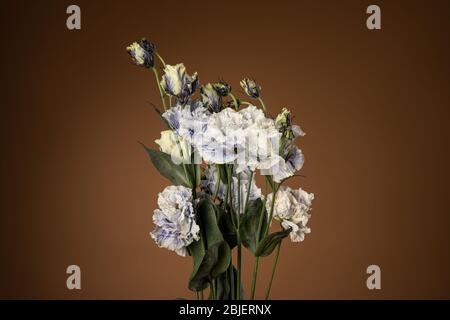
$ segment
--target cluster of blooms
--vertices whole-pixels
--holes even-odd
[[[304,157],[301,151],[294,143],[295,139],[305,135],[299,126],[293,125],[290,111],[285,108],[274,119],[267,116],[264,104],[261,98],[261,87],[252,79],[243,79],[240,84],[247,96],[260,102],[262,109],[251,103],[238,100],[232,95],[230,85],[222,81],[201,86],[197,72],[189,76],[183,63],[173,65],[165,64],[157,53],[154,45],[144,39],[126,48],[135,64],[156,71],[154,64],[155,55],[160,58],[163,64],[163,74],[157,81],[162,94],[170,98],[171,107],[164,111],[162,115],[171,130],[161,131],[161,138],[156,141],[161,151],[171,156],[174,163],[179,164],[202,163],[203,167],[201,191],[224,201],[229,185],[220,181],[219,165],[226,165],[232,168],[231,191],[231,198],[249,199],[251,201],[264,198],[253,177],[253,173],[257,171],[279,185],[286,179],[293,176],[303,167]],[[156,228],[151,234],[158,245],[174,251],[183,256],[187,253],[186,248],[194,241],[199,240],[199,227],[196,222],[193,190],[182,186],[170,186],[160,193],[158,199],[159,209],[155,210],[153,218]],[[281,222],[281,226],[286,230],[291,229],[290,236],[292,241],[303,241],[305,234],[311,232],[307,225],[314,196],[300,189],[296,190],[281,185],[278,190],[265,197],[267,211],[273,211],[273,218]],[[238,213],[244,213],[244,201],[233,201],[233,210]],[[199,88],[199,98],[193,97]]]

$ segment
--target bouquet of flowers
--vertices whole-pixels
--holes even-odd
[[[189,289],[195,292],[198,299],[204,299],[204,290],[208,289],[210,299],[245,299],[242,283],[242,247],[248,249],[255,258],[249,299],[254,299],[260,257],[270,256],[275,250],[274,262],[265,297],[269,296],[282,242],[287,236],[294,242],[301,242],[310,231],[307,225],[314,195],[301,189],[292,189],[282,184],[295,175],[304,163],[304,156],[294,141],[305,134],[299,126],[293,124],[290,111],[285,108],[274,118],[269,117],[261,95],[261,88],[254,80],[245,78],[239,83],[247,97],[252,99],[255,103],[236,98],[231,91],[231,86],[224,81],[200,85],[197,73],[189,75],[182,63],[171,65],[167,64],[151,42],[143,39],[125,48],[135,64],[153,71],[164,111],[154,107],[167,129],[161,132],[161,137],[155,141],[160,150],[144,147],[156,169],[173,184],[165,188],[158,196],[158,209],[154,210],[153,221],[156,226],[150,235],[159,247],[169,249],[184,257],[189,255],[193,261],[193,269],[188,282]],[[254,180],[257,174],[263,177],[268,191],[264,196]],[[270,227],[275,220],[281,225],[280,231],[270,233]],[[162,77],[158,73],[157,62],[162,69]]]

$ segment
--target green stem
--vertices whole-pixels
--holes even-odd
[[[199,292],[197,290],[196,292],[196,299],[199,300],[200,300]]]
[[[244,209],[244,213],[248,212],[247,211],[249,200],[250,193],[252,184],[253,176],[254,176],[254,172],[252,170],[250,173],[250,178],[249,180],[247,193],[245,203]]]
[[[220,170],[217,165],[216,167],[217,171],[217,178],[216,187],[214,195],[214,199],[216,199],[218,195],[219,190],[221,181],[220,176]]]
[[[261,104],[262,107],[264,111],[265,114],[266,112],[266,107],[262,99],[259,97],[258,100]]]
[[[259,257],[255,257],[255,260],[253,273],[252,280],[251,297],[252,301],[254,299],[256,284],[258,270],[259,264]],[[258,227],[256,237],[256,248],[259,244],[259,240],[260,240],[263,219],[265,210],[264,209],[264,203],[263,205],[260,214],[260,218],[258,223]],[[264,236],[267,233],[269,228],[273,213],[276,195],[277,190],[273,190],[273,196],[271,206],[270,215],[268,223],[266,228],[264,231]]]
[[[166,66],[166,64],[162,57],[160,56],[158,52],[155,52],[155,54],[161,62],[164,67]]]
[[[166,103],[164,98],[163,91],[160,84],[159,79],[159,77],[157,69],[154,66],[152,69],[155,75],[157,84],[160,94],[164,109],[165,112],[167,110]]]
[[[233,104],[234,104],[236,110],[238,110],[238,104],[236,99],[234,95],[230,92],[229,95],[232,99],[233,100]]]
[[[232,222],[234,227],[237,228],[237,224],[233,213],[233,209],[232,192],[232,165],[229,165],[227,169],[227,183],[228,181],[227,189],[228,201],[228,205]]]
[[[210,292],[212,300],[216,300],[216,290],[215,281],[213,278],[211,281],[211,285],[210,289],[211,293]]]
[[[252,277],[252,282],[251,289],[250,300],[254,300],[256,285],[257,275],[259,263],[259,257],[256,257],[255,260],[253,272]]]
[[[241,200],[240,193],[241,182],[240,179],[240,172],[237,177],[238,181],[238,199],[237,220],[237,282],[237,300],[240,300],[241,282],[241,270],[242,266],[241,259],[241,253],[242,249],[241,248],[240,229]]]
[[[270,293],[274,276],[277,264],[281,246],[282,241],[281,240],[277,246],[275,257],[275,259],[272,267],[272,271],[268,287],[266,293],[265,300],[268,300]]]
[[[231,295],[231,299],[234,300],[235,300],[235,290],[234,283],[235,285],[234,273],[232,259],[230,261],[230,277]]]
[[[274,183],[275,185],[274,189],[271,191],[273,191],[273,195],[270,212],[268,221],[266,229],[264,233],[264,236],[267,235],[268,232],[272,221],[274,208],[275,204],[276,195],[279,187],[276,183]]]

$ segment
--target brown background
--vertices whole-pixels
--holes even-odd
[[[148,235],[157,193],[169,184],[153,169],[137,140],[153,145],[163,127],[146,102],[160,103],[152,73],[131,64],[124,47],[143,35],[155,42],[168,63],[185,62],[189,72],[198,71],[203,84],[224,77],[239,94],[238,81],[245,76],[254,77],[263,87],[263,95],[271,114],[288,105],[308,135],[299,142],[307,158],[302,173],[308,178],[292,180],[291,186],[301,186],[316,195],[311,223],[312,232],[302,244],[284,244],[271,297],[291,299],[347,299],[450,298],[449,171],[449,1],[376,1],[382,11],[382,31],[367,31],[365,10],[372,1],[277,1],[270,5],[257,1],[179,1],[75,1],[82,9],[82,31],[70,31],[65,28],[66,8],[72,1],[8,1],[1,4],[2,63],[1,128],[1,247],[0,298],[168,299],[193,296],[186,287],[192,261],[156,247]],[[67,291],[65,268],[72,263],[82,268],[82,291]],[[369,291],[366,287],[366,267],[377,263],[382,268],[382,291]],[[261,298],[269,272],[271,258],[264,258],[258,289]],[[245,278],[249,279],[252,260],[245,256]]]

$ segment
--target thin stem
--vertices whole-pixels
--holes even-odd
[[[259,264],[259,257],[255,257],[255,261],[252,279],[251,298],[253,301],[255,292],[257,276]],[[265,210],[264,209],[264,204],[261,208],[260,216],[256,237],[256,246],[258,246],[262,229],[262,224]],[[269,220],[266,228],[264,231],[264,237],[268,231],[272,217],[273,213],[276,195],[277,190],[273,190],[273,194],[271,207]]]
[[[241,251],[242,251],[241,247],[240,230],[239,232],[240,227],[240,223],[241,201],[240,189],[241,185],[241,176],[239,172],[238,174],[238,199],[237,220],[237,282],[237,300],[240,300],[241,282],[241,269],[242,265],[241,260]]]
[[[196,291],[196,299],[199,300],[200,300],[200,296],[198,291]]]
[[[267,235],[268,232],[272,221],[274,208],[275,204],[276,195],[278,190],[278,186],[275,182],[275,186],[273,190],[273,194],[271,206],[269,217],[266,229],[264,233],[264,236]]]
[[[228,183],[227,187],[228,205],[230,212],[231,219],[234,227],[237,228],[237,224],[235,220],[235,218],[233,214],[233,210],[232,193],[232,167],[230,164],[227,169],[227,179]]]
[[[281,246],[282,241],[281,240],[277,246],[275,257],[275,259],[272,267],[272,271],[268,287],[266,293],[265,300],[268,300],[270,293],[274,276],[277,264]]]
[[[234,95],[230,92],[229,95],[232,99],[236,110],[238,110],[238,104],[236,99]]]
[[[166,66],[166,64],[162,57],[160,56],[158,52],[155,52],[155,54],[161,62],[164,67]]]
[[[235,285],[234,273],[232,259],[230,261],[230,276],[231,284],[230,282],[231,288],[231,299],[234,300],[235,300],[235,290],[234,283]]]
[[[216,295],[215,280],[213,279],[212,278],[211,283],[210,292],[212,300],[216,300]]]
[[[156,80],[157,84],[160,94],[164,109],[165,112],[167,109],[166,104],[163,93],[159,80],[159,77],[157,69],[154,66],[152,69],[155,75]]]
[[[216,199],[218,195],[220,185],[221,181],[220,176],[220,170],[217,165],[217,178],[216,187],[214,195],[214,199]]]
[[[259,257],[255,257],[255,261],[254,266],[252,278],[251,296],[251,300],[255,299],[254,298],[255,293],[257,276],[259,264]],[[260,238],[261,230],[265,212],[265,207],[264,203],[261,207],[260,216],[258,223],[258,227],[256,235],[256,247],[258,246]]]
[[[241,300],[241,273],[242,263],[241,259],[242,251],[242,246],[240,242],[240,240],[237,241],[239,241],[237,248],[237,291],[237,300]],[[239,233],[238,235],[238,239],[240,238]]]
[[[244,213],[248,212],[247,211],[249,200],[250,193],[252,184],[252,181],[254,176],[254,172],[252,170],[250,173],[250,178],[249,180],[247,193],[245,203],[244,209]]]
[[[252,282],[251,289],[250,300],[254,300],[256,285],[257,275],[259,263],[259,257],[256,257],[255,260],[253,272],[252,277]]]
[[[264,111],[265,114],[266,112],[266,107],[262,99],[262,98],[259,97],[258,100],[261,104],[262,107]]]

